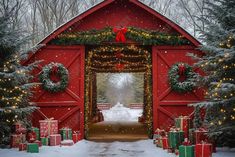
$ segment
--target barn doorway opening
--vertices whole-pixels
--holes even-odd
[[[143,46],[123,45],[113,45],[111,46],[100,46],[88,48],[86,53],[85,90],[85,136],[87,140],[106,141],[111,141],[115,140],[124,141],[144,139],[151,137],[152,129],[152,86],[151,77],[152,73],[151,68],[151,49]],[[131,77],[136,76],[142,84],[142,96],[140,90],[134,99],[134,92],[129,89],[138,87],[128,87],[128,85],[122,89],[118,82],[122,79],[133,78]],[[102,82],[104,86],[113,82],[114,81],[113,85],[115,85],[121,89],[115,91],[114,88],[100,90],[102,88]],[[130,108],[139,108],[140,112],[132,116],[133,109]],[[106,80],[105,76],[109,76],[115,80]],[[121,111],[117,112],[118,109],[122,109]],[[131,93],[131,92],[133,92],[133,97]]]
[[[98,111],[102,113],[96,115],[94,120],[98,122],[134,122],[138,123],[143,115],[143,111],[144,89],[144,75],[143,71],[138,73],[97,73],[96,78],[97,103],[97,107]]]

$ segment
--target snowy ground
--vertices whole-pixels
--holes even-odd
[[[104,117],[104,121],[138,121],[138,117],[140,117],[142,115],[143,109],[131,109],[123,106],[123,104],[117,103],[117,104],[108,110],[103,110],[102,112]]]
[[[65,146],[61,147],[57,146],[50,147],[48,146],[44,146],[39,149],[40,153],[33,153],[21,152],[17,150],[19,149],[0,149],[0,156],[3,157],[175,157],[175,155],[174,154],[170,154],[160,148],[157,148],[154,144],[153,146],[152,140],[145,140],[134,142],[123,142],[101,143],[91,142],[89,141],[83,140],[79,142],[72,146]],[[226,149],[220,149],[217,153],[213,154],[213,157],[233,157],[235,156],[235,152],[233,149],[233,151]]]

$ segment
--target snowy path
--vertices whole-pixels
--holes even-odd
[[[57,147],[59,146],[51,147],[45,146],[40,148],[40,153],[32,153],[20,152],[16,149],[0,149],[0,157],[175,157],[175,155],[174,154],[170,154],[160,148],[156,148],[154,144],[153,146],[152,140],[146,140],[134,142],[123,142],[101,143],[91,142],[89,141],[83,140],[70,147]],[[219,151],[218,153],[214,154],[213,153],[213,157],[234,157],[235,155],[235,151],[231,152],[227,152]]]
[[[103,110],[102,112],[104,117],[104,121],[136,121],[136,122],[138,121],[138,117],[140,117],[142,115],[143,109],[131,109],[123,106],[125,105],[121,104],[118,102],[117,104],[108,110]]]

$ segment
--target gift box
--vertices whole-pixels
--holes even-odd
[[[13,124],[14,130],[13,131],[17,134],[26,134],[27,130],[25,126],[20,122],[17,122]]]
[[[176,149],[177,147],[177,150],[180,144],[181,146],[181,144],[184,140],[184,132],[182,131],[171,130],[169,133],[168,137],[169,141],[169,147],[172,148]]]
[[[28,132],[27,135],[27,141],[31,143],[34,143],[32,142],[36,141],[37,136],[35,132]]]
[[[207,130],[203,128],[198,128],[200,129],[195,130],[194,134],[195,136],[195,144],[201,143],[203,141],[208,141],[208,136],[206,134],[209,132]]]
[[[201,144],[196,144],[195,149],[195,157],[212,157],[212,144],[208,143],[199,143]]]
[[[15,134],[11,135],[11,147],[14,148],[18,148],[20,143],[24,143],[26,140],[26,135],[24,134]]]
[[[42,146],[42,142],[38,140],[37,140],[33,143],[37,143],[40,148]]]
[[[190,118],[187,116],[181,116],[175,119],[175,125],[178,129],[179,127],[181,131],[184,131],[184,137],[187,138],[188,138],[188,133],[190,126]]]
[[[156,146],[162,148],[163,146],[162,141],[162,137],[160,137],[160,138],[156,140]]]
[[[72,146],[74,144],[73,140],[65,140],[61,141],[61,146]]]
[[[81,133],[79,132],[74,132],[72,136],[73,142],[75,143],[81,140],[82,138],[81,137]]]
[[[162,142],[162,148],[164,149],[168,149],[169,148],[168,139],[167,137],[163,137],[161,138]]]
[[[183,145],[179,146],[179,157],[194,157],[194,146],[190,145]]]
[[[28,143],[27,146],[27,152],[34,153],[38,153],[39,151],[39,147],[37,143]]]
[[[72,140],[72,129],[68,128],[62,128],[61,130],[60,128],[60,133],[62,137],[63,140]]]
[[[50,135],[50,146],[53,146],[60,145],[61,141],[61,135],[59,134],[53,134],[55,135]]]
[[[165,131],[163,129],[159,129],[159,128],[154,131],[153,139],[157,139],[161,137],[159,136],[165,136]]]
[[[27,150],[27,144],[25,143],[20,143],[19,146],[19,151],[22,151]]]
[[[34,127],[33,126],[32,131],[35,132],[36,136],[36,140],[40,140],[40,133],[39,128]]]
[[[56,120],[51,119],[47,119],[45,120],[39,120],[40,126],[40,136],[43,137],[47,137],[54,134],[58,134],[58,121]]]
[[[41,137],[41,141],[42,145],[48,146],[49,144],[49,138],[47,137]]]

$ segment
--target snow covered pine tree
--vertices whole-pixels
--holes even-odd
[[[201,17],[200,21],[205,21],[206,25],[206,30],[201,32],[201,37],[205,44],[200,49],[205,52],[205,55],[201,57],[196,56],[191,54],[192,57],[198,60],[195,66],[197,66],[204,70],[206,76],[202,76],[198,75],[198,80],[200,86],[208,87],[208,91],[206,94],[206,101],[199,103],[193,105],[197,106],[198,105],[205,108],[207,113],[205,118],[204,125],[206,124],[209,130],[209,136],[216,141],[221,145],[231,146],[235,146],[235,45],[235,10],[234,8],[235,4],[235,0],[212,0],[206,3],[206,11],[205,15]]]
[[[25,39],[21,30],[17,29],[17,30],[12,27],[12,18],[14,10],[13,8],[9,13],[5,14],[0,13],[0,146],[9,145],[12,126],[16,121],[21,121],[29,126],[28,117],[32,112],[36,108],[29,103],[29,99],[32,93],[30,89],[37,84],[31,82],[32,78],[30,72],[37,64],[37,62],[31,64],[26,66],[21,66],[20,62],[27,57],[28,53],[21,50],[21,48],[28,40],[25,36]]]

